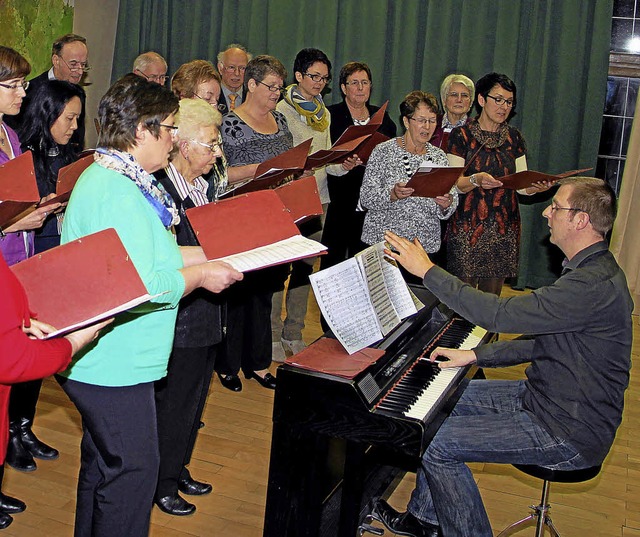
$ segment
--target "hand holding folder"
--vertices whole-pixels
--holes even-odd
[[[110,317],[152,299],[115,230],[107,229],[36,255],[11,267],[27,293],[30,308],[39,319],[58,329],[46,337],[52,337],[66,333]]]
[[[585,168],[587,169],[572,170],[559,174],[553,175],[531,170],[526,170],[498,178],[503,184],[503,188],[518,190],[528,188],[539,182],[547,182],[554,183],[561,179],[579,174],[588,171],[592,170],[592,168]]]
[[[267,267],[317,255],[327,250],[324,246],[301,235],[289,212],[274,190],[262,190],[222,200],[186,210],[187,217],[198,238],[208,260],[220,260],[225,261],[241,272]]]
[[[407,183],[406,187],[415,189],[411,196],[433,198],[446,195],[451,189],[463,172],[465,168],[461,167],[444,167],[426,164],[419,167]]]

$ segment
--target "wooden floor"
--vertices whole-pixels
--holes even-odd
[[[216,378],[213,383],[204,418],[207,427],[201,429],[190,471],[198,479],[213,483],[215,491],[209,496],[190,498],[197,506],[197,513],[189,517],[171,517],[153,508],[151,536],[259,537],[262,531],[270,445],[273,392],[263,389],[254,381],[244,381],[244,389],[239,395],[223,389]],[[563,537],[625,537],[640,536],[640,373],[637,368],[632,371],[630,388],[627,392],[623,423],[600,475],[591,482],[577,485],[552,485],[551,497],[553,521]],[[19,473],[7,467],[3,491],[27,502],[28,510],[15,516],[13,524],[2,532],[2,536],[37,537],[67,537],[73,535],[75,492],[79,463],[80,419],[75,409],[54,381],[46,379],[39,404],[35,429],[40,437],[60,450],[62,456],[56,461],[38,461],[38,471],[29,474]],[[504,465],[479,464],[473,466],[495,533],[528,513],[528,505],[539,502],[540,482]],[[403,510],[413,485],[413,476],[407,476],[390,500],[393,505]],[[305,340],[311,343],[320,333],[317,309],[311,297]],[[489,371],[490,378],[522,378],[522,367]],[[640,352],[640,334],[638,318],[634,318],[634,362]],[[528,529],[515,535],[533,535],[533,529]]]

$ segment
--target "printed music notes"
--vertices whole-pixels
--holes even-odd
[[[311,275],[310,278],[316,299],[324,317],[335,335],[350,355],[380,340],[399,324],[401,320],[417,311],[416,304],[398,268],[383,254],[384,244],[380,242],[362,251],[353,258],[329,268]]]

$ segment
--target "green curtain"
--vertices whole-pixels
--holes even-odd
[[[154,49],[167,59],[171,73],[181,64],[197,57],[214,61],[218,52],[231,42],[241,43],[254,53],[269,53],[279,58],[290,71],[297,50],[306,47],[320,47],[333,61],[335,78],[344,62],[355,60],[367,62],[373,71],[372,103],[380,104],[388,99],[391,116],[397,120],[399,103],[409,91],[419,88],[438,94],[441,80],[451,72],[463,72],[475,80],[489,71],[506,72],[518,86],[517,116],[511,122],[522,131],[527,142],[529,168],[557,174],[575,168],[595,167],[606,86],[613,0],[352,0],[188,0],[121,0],[112,79],[131,70],[132,60],[141,52]],[[523,224],[519,287],[545,285],[555,280],[560,256],[547,242],[548,230],[541,213],[552,193],[521,202]],[[340,101],[339,85],[335,79],[325,100],[329,103]]]

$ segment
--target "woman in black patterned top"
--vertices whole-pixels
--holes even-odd
[[[505,279],[517,276],[520,234],[520,217],[516,191],[502,188],[501,177],[527,169],[525,140],[515,127],[509,126],[507,122],[515,114],[516,98],[516,85],[505,74],[489,73],[476,82],[476,107],[480,115],[464,126],[453,129],[448,140],[448,159],[451,166],[468,166],[464,176],[460,177],[456,184],[461,196],[457,209],[449,221],[446,235],[447,249],[447,269],[464,281],[481,290],[499,295]],[[548,189],[549,184],[540,184],[520,191],[523,194],[531,194]]]

